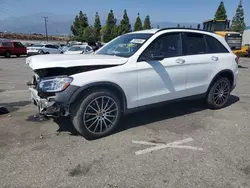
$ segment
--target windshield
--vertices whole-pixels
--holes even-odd
[[[33,47],[43,47],[44,45],[35,44],[33,45],[31,46]]]
[[[84,49],[84,47],[74,46],[76,47],[71,47],[67,50],[70,51],[83,51]]]
[[[114,55],[124,57],[129,57],[133,55],[145,42],[145,41],[149,39],[153,34],[145,33],[137,33],[135,34],[126,34],[118,37],[114,40],[106,45],[96,52],[96,54],[107,55]]]

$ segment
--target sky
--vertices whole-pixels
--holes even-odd
[[[97,11],[103,19],[106,19],[108,13],[112,8],[117,18],[122,18],[123,10],[126,9],[131,20],[135,20],[138,11],[143,18],[147,14],[151,16],[151,21],[158,22],[179,22],[183,23],[187,22],[192,23],[200,23],[205,20],[213,18],[215,12],[221,0],[93,0],[43,0],[39,1],[35,0],[0,0],[0,20],[2,20],[11,17],[15,17],[28,16],[37,13],[52,13],[58,15],[63,15],[73,17],[81,10],[88,15],[92,19]],[[228,18],[232,20],[232,18],[235,14],[239,0],[223,0],[227,11]],[[250,7],[250,0],[243,0],[243,5],[245,12],[245,19],[246,25],[250,25]]]

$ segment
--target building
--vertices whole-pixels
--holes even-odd
[[[249,26],[247,27],[246,27],[243,33],[243,37],[242,42],[243,45],[248,44],[250,44],[250,26]]]

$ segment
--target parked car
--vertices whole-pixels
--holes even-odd
[[[22,55],[26,55],[27,53],[26,47],[20,42],[18,41],[4,40],[0,40],[0,56],[5,56],[6,58],[10,58],[12,54],[13,55],[17,55],[15,56],[20,57]]]
[[[230,92],[235,88],[238,75],[238,58],[231,50],[227,43],[223,38],[216,34],[200,30],[180,28],[169,28],[165,29],[156,29],[139,31],[126,34],[120,36],[108,43],[93,54],[87,55],[77,55],[71,56],[67,55],[37,56],[27,58],[26,62],[33,70],[35,74],[30,88],[32,101],[38,106],[40,114],[56,118],[66,116],[70,118],[77,131],[84,136],[91,139],[105,136],[111,133],[119,124],[121,117],[130,112],[154,105],[160,104],[166,102],[190,98],[197,98],[204,99],[209,107],[213,109],[219,109],[225,107],[230,96]],[[123,50],[125,46],[128,50]]]
[[[74,45],[70,47],[67,51],[63,52],[65,54],[90,54],[94,52],[92,48],[90,46],[86,45]]]
[[[51,44],[34,44],[30,47],[27,47],[27,54],[30,55],[46,54],[60,54],[61,52],[61,51],[58,47],[58,46]]]

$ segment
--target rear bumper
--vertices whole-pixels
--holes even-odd
[[[69,86],[65,91],[55,94],[55,96],[53,96],[45,98],[41,98],[38,94],[37,90],[31,87],[29,88],[31,96],[31,100],[38,108],[39,114],[50,117],[55,117],[68,116],[70,113],[70,109],[69,111],[70,105],[70,100],[73,95],[78,88],[77,86]]]
[[[35,52],[27,52],[27,55],[31,56],[32,55],[39,55],[41,53]]]

